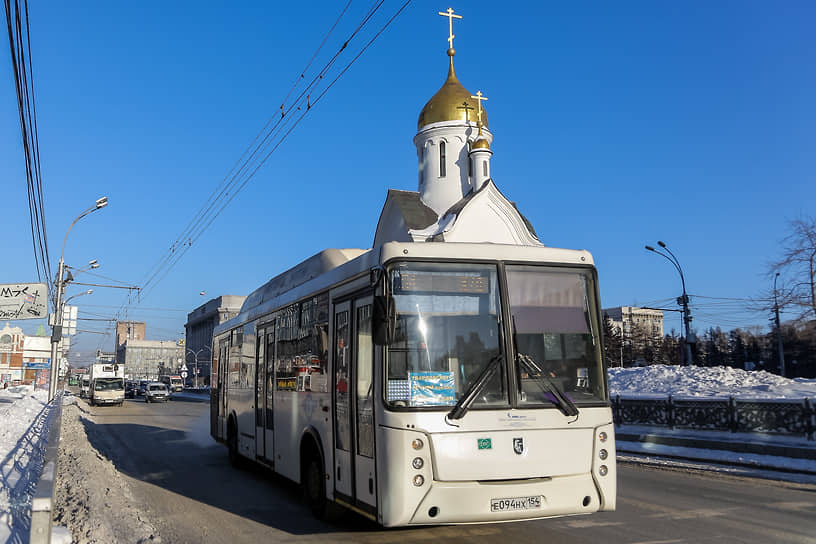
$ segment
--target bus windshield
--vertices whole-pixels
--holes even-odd
[[[576,404],[606,400],[605,384],[599,335],[594,283],[591,271],[582,269],[551,268],[539,266],[506,266],[513,343],[516,353],[516,371],[519,405],[554,404],[568,415],[577,413]]]
[[[399,263],[389,270],[389,288],[394,301],[395,327],[393,338],[388,346],[387,367],[386,402],[392,407],[450,407],[456,404],[472,383],[485,376],[490,378],[478,387],[478,396],[468,405],[475,410],[481,407],[501,407],[509,404],[505,366],[501,348],[500,303],[497,266],[466,263]],[[491,365],[501,365],[495,369],[486,372]]]

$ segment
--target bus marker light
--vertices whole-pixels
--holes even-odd
[[[421,457],[417,457],[413,459],[412,464],[413,468],[418,470],[422,468],[424,466],[424,462],[422,458]]]
[[[414,486],[419,487],[423,485],[424,483],[424,478],[422,475],[418,474],[414,476],[412,481]]]
[[[606,460],[608,456],[608,453],[606,449],[601,449],[599,452],[599,458],[602,460]]]
[[[599,468],[599,474],[602,476],[606,476],[608,472],[608,467],[605,465],[601,465]]]
[[[414,450],[420,450],[423,448],[424,444],[422,440],[418,438],[415,438],[412,442],[412,446]]]
[[[605,443],[608,437],[607,433],[603,431],[601,431],[598,436],[600,441]]]

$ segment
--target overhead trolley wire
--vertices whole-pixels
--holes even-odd
[[[280,112],[269,120],[194,217],[164,255],[145,275],[146,280],[141,285],[142,289],[136,296],[139,304],[180,260],[234,198],[246,185],[263,164],[302,120],[306,114],[356,61],[410,4],[411,0],[406,0],[360,51],[320,93],[315,100],[311,101],[311,95],[355,36],[361,31],[383,5],[384,0],[374,2],[362,20],[334,55],[312,79],[287,108],[285,99]],[[328,39],[327,35],[287,95],[287,100],[305,79],[305,74]],[[116,314],[117,319],[126,318],[129,306],[135,298],[129,293],[127,302],[120,307]],[[348,2],[328,33],[331,34],[352,2]],[[289,115],[294,111],[302,111],[300,116]]]
[[[169,252],[161,258],[146,274],[142,285],[146,286],[167,263],[171,260],[176,249],[183,247],[184,241],[192,236],[197,229],[220,200],[225,198],[235,179],[241,172],[248,162],[252,160],[258,149],[256,144],[263,134],[267,134],[262,141],[262,144],[278,126],[285,115],[273,115],[255,137],[219,184],[170,247]],[[309,61],[293,84],[280,107],[282,113],[288,99],[301,82],[309,68],[340,21],[350,6],[351,1],[349,1],[338,17]],[[267,131],[271,123],[277,121],[268,134]],[[155,269],[152,275],[149,271]],[[250,153],[248,158],[246,153]]]
[[[313,102],[309,102],[309,97],[307,93],[307,106],[291,126],[274,144],[266,154],[245,177],[238,187],[212,216],[199,232],[182,248],[181,252],[155,283],[142,292],[142,296],[146,296],[154,286],[163,279],[184,255],[192,245],[206,230],[240,191],[242,190],[255,174],[264,164],[302,120],[308,112],[334,85],[387,28],[405,8],[411,1],[407,0],[399,9],[357,54],[354,58],[350,60],[340,72],[318,96]],[[370,12],[366,19],[355,31],[353,35],[357,33],[374,13]],[[263,145],[262,152],[266,151],[273,142]],[[320,75],[316,77],[314,81],[318,81],[326,71],[325,67]],[[329,63],[333,63],[339,54],[338,52]],[[348,43],[348,39],[340,50],[344,50]],[[382,3],[382,1],[377,6],[377,10]],[[305,90],[301,95],[305,94]]]
[[[15,83],[25,163],[30,226],[38,280],[41,281],[44,274],[51,294],[55,291],[51,277],[50,261],[45,223],[44,206],[36,114],[36,102],[34,92],[34,81],[31,54],[29,14],[27,0],[24,0],[24,16],[21,9],[19,0],[5,0],[4,4],[6,17],[13,72]]]
[[[199,214],[191,228],[185,229],[185,236],[179,237],[161,262],[143,284],[140,298],[146,297],[155,285],[159,283],[180,260],[234,198],[246,185],[274,152],[302,120],[308,112],[391,24],[410,2],[406,1],[357,54],[321,92],[313,102],[310,94],[325,76],[354,37],[361,31],[383,4],[385,0],[380,0],[371,9],[335,54],[323,67],[289,107],[289,111],[302,111],[301,115],[295,118],[282,109],[280,117],[234,173],[228,183],[222,187],[215,199],[211,198],[205,210]],[[253,142],[259,141],[257,136]],[[288,96],[292,94],[291,89]]]

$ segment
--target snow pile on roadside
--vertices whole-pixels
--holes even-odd
[[[42,470],[47,438],[47,427],[52,410],[47,404],[47,391],[39,390],[35,392],[32,386],[20,386],[0,390],[0,477],[0,542],[25,541],[29,534],[32,498]]]
[[[116,542],[157,543],[161,541],[145,512],[135,507],[136,502],[126,481],[111,461],[91,446],[87,437],[86,426],[95,425],[94,417],[73,397],[70,405],[65,405],[63,409],[56,487],[54,520],[58,524],[67,526],[75,544],[108,544]]]
[[[749,371],[728,367],[689,367],[657,365],[638,368],[612,368],[608,370],[610,394],[629,397],[644,396],[666,396],[726,398],[730,397],[758,399],[791,399],[816,398],[816,380],[799,378],[789,379],[763,371]]]

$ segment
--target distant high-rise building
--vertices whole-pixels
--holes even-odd
[[[116,327],[116,334],[114,352],[115,352],[128,340],[145,340],[145,334],[146,326],[144,322],[126,321],[118,321]]]
[[[189,378],[194,378],[196,370],[198,370],[198,384],[209,384],[210,369],[212,357],[211,351],[212,347],[213,329],[219,324],[238,315],[246,296],[224,295],[211,299],[188,314],[187,322],[185,326],[186,337],[185,342],[185,361],[188,367]]]
[[[164,374],[177,374],[183,362],[184,347],[179,345],[176,340],[143,340],[133,339],[126,341],[118,347],[116,355],[116,362],[125,365],[125,374],[127,378],[136,379],[148,379],[155,380]]]
[[[635,328],[639,328],[647,334],[651,335],[656,339],[663,338],[663,312],[660,310],[649,309],[636,307],[625,306],[602,309],[604,315],[608,316],[612,323],[613,328],[621,331],[624,336],[631,336]]]

